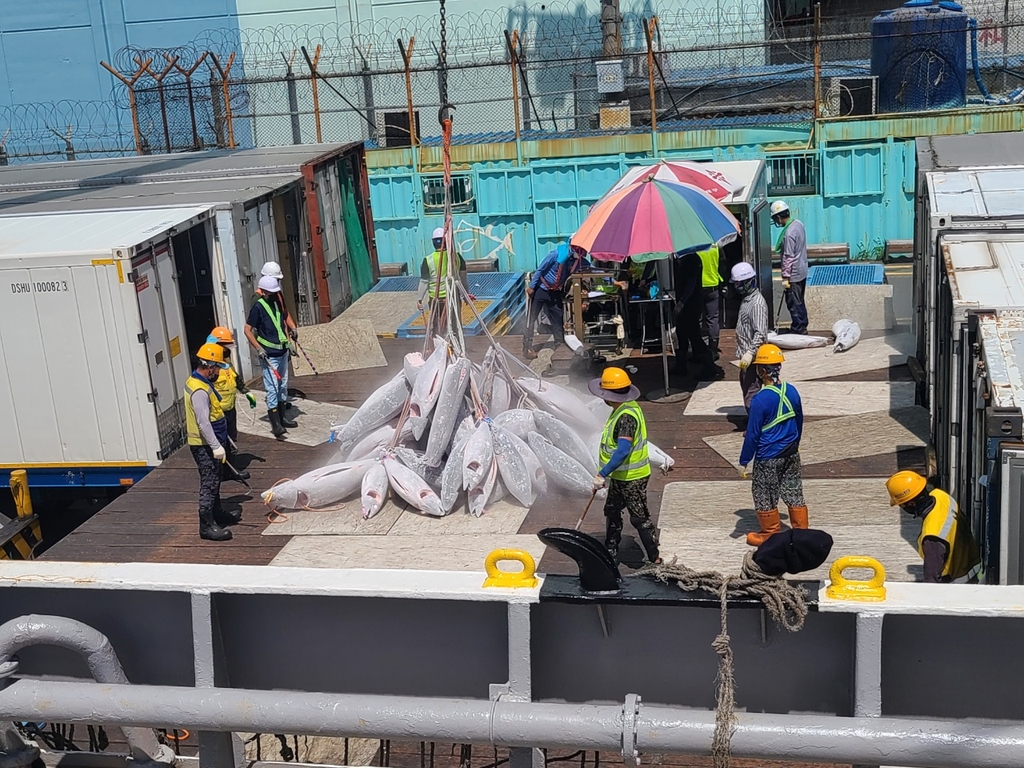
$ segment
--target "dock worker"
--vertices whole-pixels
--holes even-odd
[[[807,335],[808,319],[805,303],[805,290],[808,273],[808,260],[805,227],[801,221],[792,217],[788,204],[782,200],[776,200],[770,207],[772,222],[783,229],[776,242],[776,251],[780,254],[782,283],[785,299],[791,318],[790,333]]]
[[[731,269],[731,284],[742,300],[738,315],[736,329],[736,341],[740,372],[739,378],[745,409],[749,415],[752,400],[761,386],[761,381],[756,372],[751,366],[755,354],[766,341],[769,327],[769,314],[766,302],[758,289],[755,269],[748,262],[740,262]]]
[[[703,320],[706,327],[708,338],[708,345],[713,361],[718,361],[720,354],[720,313],[721,291],[723,280],[720,269],[720,251],[718,245],[713,245],[710,249],[698,252],[702,265],[702,276]]]
[[[256,408],[256,401],[231,363],[231,358],[234,347],[234,338],[229,328],[218,326],[212,330],[206,342],[218,344],[224,349],[227,367],[221,370],[214,383],[214,388],[220,396],[220,405],[224,414],[225,440],[221,440],[227,452],[227,460],[223,465],[223,480],[248,480],[251,476],[247,469],[238,470],[236,460],[238,435],[236,401],[238,392],[246,396],[251,409]]]
[[[632,383],[626,371],[617,367],[607,367],[601,377],[589,381],[589,391],[614,409],[607,421],[602,435],[599,452],[600,469],[593,482],[595,492],[608,485],[608,494],[604,510],[606,521],[605,547],[616,561],[623,527],[622,511],[628,511],[631,523],[637,532],[649,563],[661,563],[656,530],[650,516],[647,499],[647,486],[651,471],[648,452],[647,430],[644,415],[637,401],[639,390]]]
[[[187,442],[200,475],[199,502],[199,534],[202,539],[213,541],[225,541],[232,538],[232,532],[224,526],[236,524],[241,518],[241,511],[227,512],[222,509],[220,497],[221,464],[226,458],[226,449],[215,433],[212,422],[223,418],[219,395],[214,387],[217,377],[226,367],[224,349],[216,343],[206,343],[198,349],[195,369],[186,381],[184,392]]]
[[[298,334],[294,322],[284,305],[280,283],[275,277],[263,276],[259,281],[256,300],[250,309],[244,331],[247,339],[260,358],[269,419],[273,435],[282,440],[287,430],[298,426],[289,413],[290,405],[287,398],[290,342],[297,340]]]
[[[268,261],[263,266],[261,270],[261,276],[267,276],[275,278],[279,281],[283,281],[284,275],[279,263],[275,261]]]
[[[570,276],[589,269],[590,265],[584,249],[566,242],[559,245],[548,253],[534,272],[526,291],[530,301],[530,310],[523,338],[523,356],[527,359],[537,359],[537,354],[533,346],[533,337],[542,311],[548,320],[555,344],[565,343],[564,316],[565,287]],[[572,350],[578,354],[583,354],[583,348],[581,344]]]
[[[702,260],[697,253],[691,252],[673,260],[675,295],[675,322],[677,341],[675,352],[677,369],[685,373],[688,369],[686,362],[688,350],[692,350],[692,360],[702,366],[698,375],[698,380],[708,380],[723,377],[725,372],[714,364],[715,359],[713,353],[704,340],[701,328],[701,321],[704,310],[704,300],[702,288],[702,277],[703,267]]]
[[[912,517],[922,519],[921,530],[917,541],[918,551],[924,562],[924,583],[978,583],[983,566],[979,547],[970,529],[970,522],[949,494],[937,488],[917,472],[905,470],[894,474],[885,482],[892,506],[898,506]]]
[[[417,308],[422,312],[424,308],[423,299],[428,298],[428,312],[432,317],[436,310],[440,311],[436,327],[442,330],[446,327],[447,313],[447,290],[446,279],[448,275],[448,254],[445,242],[445,227],[438,227],[433,230],[431,242],[434,250],[422,260],[420,270],[420,279],[417,300]],[[462,256],[456,253],[456,271],[463,286],[468,294],[468,279],[466,263]],[[470,301],[476,298],[470,295]]]
[[[781,370],[784,359],[781,349],[773,344],[762,344],[754,359],[754,369],[763,385],[752,400],[740,460],[743,476],[747,477],[747,466],[753,461],[752,495],[760,529],[747,535],[747,544],[757,547],[781,529],[778,501],[781,497],[788,507],[790,524],[793,529],[808,529],[808,511],[803,492],[799,449],[803,423],[802,403],[797,388],[781,380]]]

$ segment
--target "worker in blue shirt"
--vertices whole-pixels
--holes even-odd
[[[566,282],[571,275],[589,268],[585,250],[564,242],[549,253],[534,272],[526,291],[531,300],[530,310],[523,338],[523,356],[528,359],[535,359],[537,355],[533,348],[533,338],[535,327],[541,312],[545,313],[556,343],[564,343],[564,290]]]
[[[773,344],[761,344],[754,359],[755,369],[763,385],[751,402],[748,422],[740,458],[743,477],[747,478],[747,465],[754,460],[752,490],[753,500],[761,531],[747,534],[747,544],[758,547],[772,535],[781,531],[778,503],[780,496],[788,507],[791,527],[795,529],[808,529],[808,511],[803,494],[799,445],[802,434],[803,416],[801,399],[795,387],[781,381],[781,367],[784,357],[779,347]]]

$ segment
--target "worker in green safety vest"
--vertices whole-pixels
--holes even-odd
[[[284,304],[279,280],[270,276],[263,276],[258,283],[257,295],[248,315],[244,331],[247,339],[260,359],[269,420],[273,435],[279,439],[283,439],[287,430],[298,426],[289,413],[288,388],[289,361],[292,342],[297,340],[298,334],[295,324]]]
[[[601,469],[594,479],[594,493],[608,485],[608,494],[605,506],[606,528],[605,545],[613,559],[617,558],[623,525],[622,510],[626,509],[641,541],[649,563],[661,563],[656,529],[651,519],[647,501],[647,486],[651,471],[648,452],[647,430],[644,415],[637,401],[639,390],[633,385],[626,371],[615,366],[604,369],[601,377],[592,380],[589,384],[590,392],[605,401],[613,410],[606,423],[599,448]]]
[[[739,461],[743,478],[747,477],[747,465],[754,460],[752,495],[761,531],[747,534],[747,544],[758,547],[772,535],[781,531],[778,503],[780,496],[788,506],[790,525],[796,529],[808,529],[808,511],[803,493],[799,449],[803,423],[802,402],[794,385],[781,382],[781,367],[784,357],[779,347],[773,344],[761,344],[753,361],[763,386],[752,399],[744,442]]]
[[[446,279],[449,273],[448,250],[445,244],[445,227],[437,227],[432,234],[433,252],[427,255],[421,263],[417,307],[421,312],[424,308],[423,298],[428,297],[428,311],[431,316],[435,316],[435,310],[441,310],[437,317],[439,321],[438,330],[443,330],[446,319],[447,293]],[[456,262],[455,269],[463,286],[469,294],[467,268],[464,260],[456,251],[455,256]],[[476,299],[470,294],[470,300]]]
[[[714,360],[718,360],[720,355],[719,341],[720,337],[720,316],[721,290],[724,282],[720,269],[720,252],[717,245],[713,245],[710,249],[698,252],[702,265],[702,291],[704,306],[704,317],[708,338],[708,345]]]

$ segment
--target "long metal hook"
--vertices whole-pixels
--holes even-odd
[[[450,115],[446,114],[450,111],[455,111],[456,107],[450,103],[445,103],[439,108],[438,115],[439,124],[443,127],[445,124],[446,119],[450,119]]]

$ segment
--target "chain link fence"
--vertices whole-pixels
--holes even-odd
[[[454,106],[455,143],[509,141],[518,134],[525,139],[651,131],[652,118],[660,131],[739,124],[807,124],[815,116],[859,115],[892,108],[904,111],[949,106],[931,98],[932,83],[965,82],[967,102],[1017,103],[1024,91],[1024,8],[998,0],[982,0],[965,9],[977,19],[976,44],[980,87],[973,74],[969,29],[940,35],[932,47],[908,44],[913,36],[901,31],[889,43],[901,65],[892,95],[871,79],[872,17],[888,3],[866,0],[852,4],[828,0],[793,11],[791,0],[766,0],[765,4],[721,0],[706,7],[685,4],[652,17],[634,13],[608,19],[574,5],[545,4],[449,16],[445,21],[447,93]],[[442,82],[440,18],[435,14],[355,25],[281,26],[261,29],[211,30],[184,46],[162,49],[124,48],[107,64],[114,86],[111,102],[67,102],[0,109],[0,119],[7,127],[1,159],[179,151],[199,148],[360,141],[379,147],[439,144]]]

